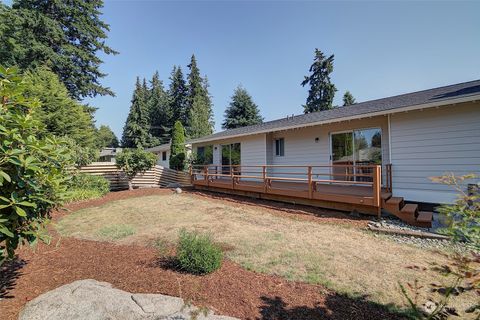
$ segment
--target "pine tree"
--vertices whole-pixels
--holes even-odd
[[[171,141],[169,165],[170,168],[176,170],[183,170],[185,167],[186,152],[185,145],[185,133],[184,128],[180,121],[176,121],[173,128],[172,133],[172,137]]]
[[[356,103],[355,99],[351,93],[347,90],[344,95],[343,98],[343,106],[347,106],[352,105]]]
[[[334,54],[327,58],[324,55],[320,50],[315,49],[315,55],[314,62],[309,69],[310,75],[305,77],[301,85],[304,86],[308,84],[310,86],[308,95],[304,109],[304,113],[308,113],[326,110],[333,108],[332,104],[335,93],[337,90],[335,86],[330,79],[330,75],[333,71]]]
[[[190,70],[188,77],[188,87],[187,110],[188,119],[187,126],[187,135],[191,138],[196,138],[211,134],[213,131],[213,117],[212,104],[208,89],[208,79],[202,79],[194,54],[191,56],[191,63],[187,66]]]
[[[122,147],[127,148],[143,148],[148,147],[150,143],[149,130],[149,125],[146,102],[146,99],[144,87],[139,78],[137,77],[129,114],[126,121],[123,131],[122,142]]]
[[[247,91],[247,90],[240,86],[238,86],[235,90],[230,102],[229,107],[226,108],[224,116],[226,118],[222,124],[222,129],[229,129],[257,124],[259,124],[263,122],[258,106],[254,103],[252,98]]]
[[[186,111],[187,97],[188,97],[186,83],[180,66],[174,66],[174,67],[171,73],[169,91],[168,89],[170,111],[172,116],[169,122],[168,128],[169,127],[173,128],[175,121],[180,121],[184,127],[185,125],[186,127],[188,115]]]
[[[150,82],[150,89],[148,101],[148,106],[150,121],[150,134],[159,140],[161,144],[166,143],[170,140],[169,134],[171,129],[170,124],[170,120],[172,117],[167,94],[164,89],[162,80],[160,80],[158,71],[156,71]]]
[[[99,95],[114,95],[110,89],[101,85],[98,81],[107,75],[100,71],[100,65],[104,62],[97,56],[98,52],[106,55],[118,53],[104,43],[110,26],[101,20],[103,1],[99,0],[86,1],[82,0],[58,1],[30,0],[14,0],[11,7],[0,5],[0,20],[2,24],[0,31],[0,61],[5,64],[17,65],[24,69],[32,69],[40,65],[45,65],[58,75],[72,97],[77,99]]]

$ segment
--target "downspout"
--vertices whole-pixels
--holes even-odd
[[[390,114],[387,114],[388,124],[388,141],[389,159],[389,163],[392,164],[392,156],[391,139],[391,121]]]

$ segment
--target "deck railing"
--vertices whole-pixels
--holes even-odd
[[[382,169],[380,165],[352,165],[340,164],[338,165],[315,165],[309,166],[293,165],[195,165],[190,167],[190,173],[193,184],[219,187],[223,188],[298,196],[313,199],[326,199],[330,200],[332,196],[322,196],[321,186],[329,185],[338,186],[336,197],[341,202],[356,203],[370,205],[377,208],[381,208],[382,176]],[[385,169],[385,189],[391,192],[391,165]],[[361,188],[350,188],[349,192],[342,194],[341,186]],[[361,195],[355,195],[355,191],[361,191]]]

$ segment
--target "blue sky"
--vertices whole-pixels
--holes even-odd
[[[213,97],[216,131],[220,130],[224,110],[236,86],[242,84],[254,98],[266,120],[271,120],[291,114],[300,114],[308,91],[299,84],[307,73],[316,47],[328,54],[336,54],[332,79],[338,90],[334,102],[340,105],[343,94],[348,88],[358,101],[362,101],[480,78],[480,2],[352,2],[246,1],[242,2],[224,1],[167,2],[163,1],[106,1],[103,11],[104,19],[111,27],[107,43],[121,54],[105,57],[102,70],[109,75],[101,81],[116,92],[117,97],[98,97],[87,101],[98,108],[96,115],[97,125],[107,124],[120,136],[127,115],[136,75],[150,78],[154,71],[158,70],[166,86],[173,64],[181,65],[185,73],[191,54],[195,53],[202,74],[207,74],[211,86],[210,91]]]

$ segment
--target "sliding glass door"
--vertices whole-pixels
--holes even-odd
[[[230,174],[231,166],[236,165],[240,165],[241,153],[241,147],[240,143],[234,143],[232,144],[223,145],[221,146],[222,156],[222,173],[225,174]]]
[[[333,179],[338,180],[354,180],[349,174],[358,173],[369,173],[370,169],[366,168],[357,168],[356,173],[350,165],[363,165],[382,164],[381,133],[381,128],[370,128],[368,129],[361,129],[331,134],[331,160],[333,165],[339,165],[332,169]],[[368,180],[358,176],[355,180],[361,181]]]

